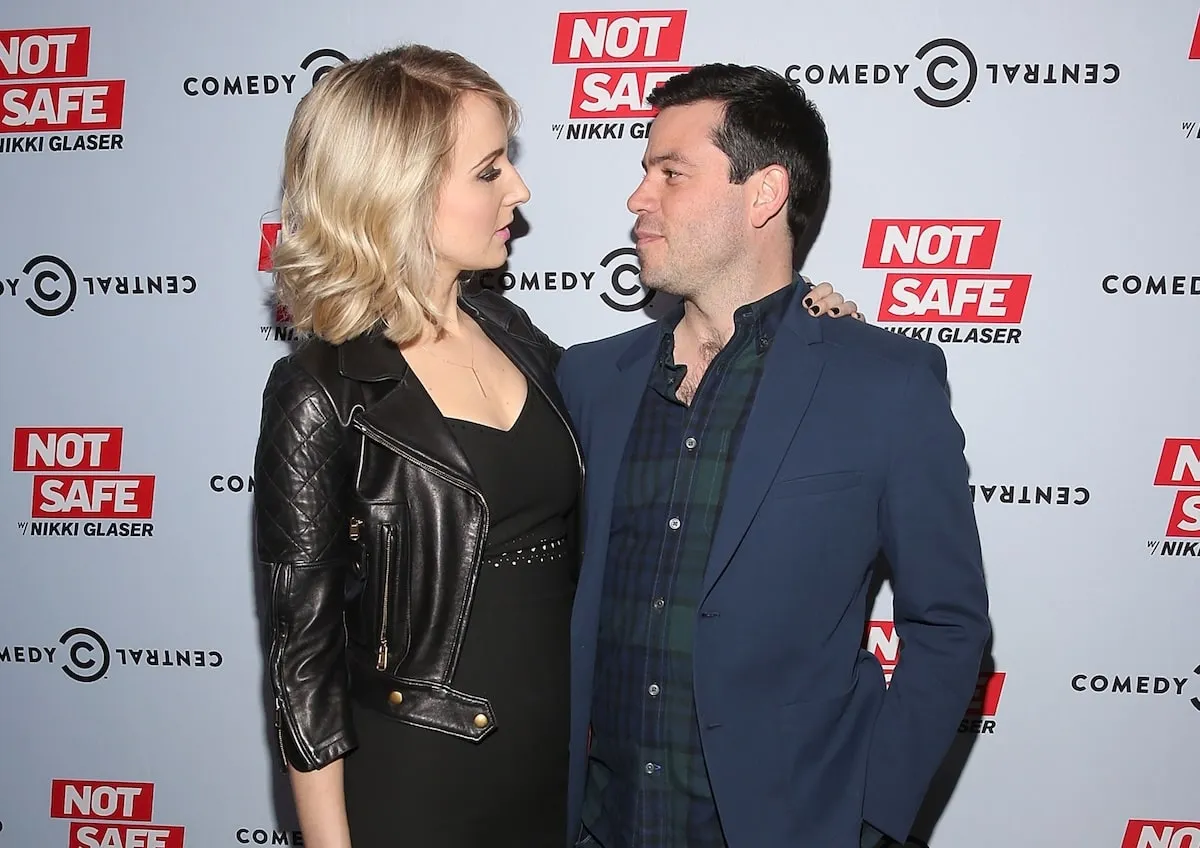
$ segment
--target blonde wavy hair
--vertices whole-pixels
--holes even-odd
[[[406,45],[336,67],[327,73],[298,104],[287,135],[284,160],[281,237],[272,254],[277,300],[290,310],[295,328],[337,345],[381,325],[384,336],[399,345],[419,337],[427,323],[437,327],[441,319],[428,294],[435,267],[433,228],[439,190],[449,166],[459,124],[459,103],[466,92],[482,93],[497,105],[512,135],[520,118],[517,104],[489,74],[459,54],[418,45]]]

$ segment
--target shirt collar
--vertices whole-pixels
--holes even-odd
[[[755,341],[757,355],[762,356],[771,345],[796,291],[800,279],[797,274],[791,283],[754,302],[738,307],[734,314],[734,336],[749,331]],[[661,319],[663,333],[659,348],[659,360],[668,361],[673,347],[673,332],[685,312],[681,301]]]

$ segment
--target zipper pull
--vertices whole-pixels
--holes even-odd
[[[388,649],[386,639],[380,641],[377,658],[377,670],[384,671],[387,669],[388,657]]]
[[[361,519],[355,518],[351,518],[349,522],[349,537],[351,541],[358,541],[360,537],[360,529],[364,523]]]

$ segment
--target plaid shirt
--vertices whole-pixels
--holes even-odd
[[[693,696],[692,667],[693,640],[704,573],[729,474],[761,379],[767,350],[796,288],[795,283],[736,311],[734,336],[709,365],[689,408],[675,398],[687,366],[674,365],[674,329],[683,310],[666,321],[657,359],[628,440],[616,487],[601,607],[592,716],[592,737],[583,814],[584,826],[603,848],[726,848],[703,756]]]

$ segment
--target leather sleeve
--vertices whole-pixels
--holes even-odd
[[[289,357],[275,364],[264,390],[261,425],[255,461],[255,523],[257,559],[267,581],[269,648],[267,667],[276,701],[275,720],[282,759],[301,772],[315,770],[343,756],[357,745],[351,720],[345,650],[344,587],[353,556],[348,535],[346,507],[353,474],[352,443],[327,393],[311,374]]]

